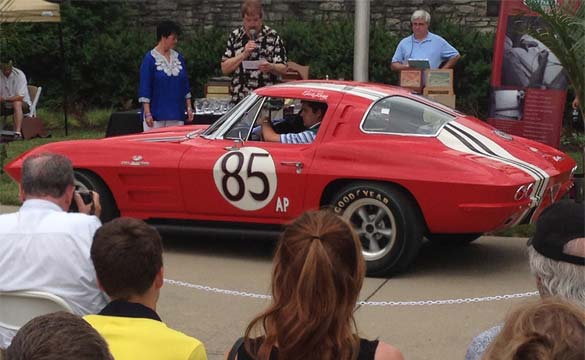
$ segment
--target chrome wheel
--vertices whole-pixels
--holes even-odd
[[[353,224],[362,244],[362,252],[366,261],[371,261],[380,259],[390,252],[396,241],[396,220],[390,209],[374,199],[365,198],[356,201],[347,208],[342,217]]]
[[[385,276],[399,272],[411,264],[419,250],[425,226],[415,200],[404,190],[392,185],[375,182],[367,182],[357,181],[341,188],[330,200],[332,210],[345,220],[351,223],[359,237],[366,266],[368,276]]]

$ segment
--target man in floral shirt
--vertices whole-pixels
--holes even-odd
[[[232,80],[230,89],[233,103],[237,103],[253,90],[268,85],[272,85],[279,81],[280,76],[285,74],[287,70],[287,56],[282,40],[276,31],[262,24],[262,8],[260,0],[245,0],[241,9],[241,13],[244,24],[230,33],[225,51],[221,61],[221,67],[224,75],[232,74]]]

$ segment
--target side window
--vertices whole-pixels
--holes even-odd
[[[266,98],[256,118],[266,118],[271,121],[273,130],[278,134],[293,133],[301,132],[305,130],[302,119],[300,115],[302,105],[300,99],[276,97]],[[260,125],[254,125],[248,140],[253,141],[262,141]],[[254,124],[258,124],[257,120]]]
[[[264,102],[260,116],[269,118],[273,123],[277,123],[291,116],[299,115],[301,108],[301,100],[299,99],[289,98],[273,97],[268,99]]]
[[[239,139],[246,140],[257,117],[260,109],[263,102],[264,98],[260,98],[257,102],[246,111],[232,126],[224,135],[224,139],[233,139],[231,140]]]
[[[362,126],[364,131],[373,132],[402,134],[425,135],[435,135],[444,124],[454,119],[454,117],[424,104],[401,96],[392,96],[380,100],[373,106],[367,115]]]

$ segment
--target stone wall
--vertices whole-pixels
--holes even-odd
[[[382,23],[389,31],[409,32],[409,18],[414,10],[422,8],[430,12],[432,16],[446,17],[458,22],[462,25],[485,31],[494,31],[497,23],[497,16],[486,16],[487,0],[371,0],[370,9],[372,23]],[[230,29],[241,24],[240,7],[243,0],[138,0],[145,25],[153,25],[163,19],[171,19],[180,23],[187,30],[201,26],[207,27],[216,26],[223,28]],[[263,0],[264,16],[265,23],[276,26],[289,19],[313,20],[328,21],[338,19],[353,19],[355,2],[364,0]]]

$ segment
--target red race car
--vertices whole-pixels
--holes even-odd
[[[328,207],[353,224],[361,240],[369,276],[385,275],[402,270],[415,258],[423,239],[470,242],[486,232],[534,221],[543,208],[562,197],[571,187],[576,163],[564,153],[540,143],[506,134],[478,120],[399,88],[377,84],[335,81],[305,81],[286,83],[258,89],[210,126],[187,126],[161,129],[140,134],[95,140],[67,141],[44,145],[22,155],[6,166],[6,171],[18,182],[23,158],[31,153],[52,152],[67,155],[74,163],[76,180],[80,186],[101,193],[104,221],[120,215],[144,219],[161,228],[211,230],[229,232],[254,232],[276,231],[307,209]],[[325,103],[327,107],[313,142],[293,144],[263,141],[259,124],[267,118],[277,133],[296,133],[304,130],[300,110],[305,102]]]

